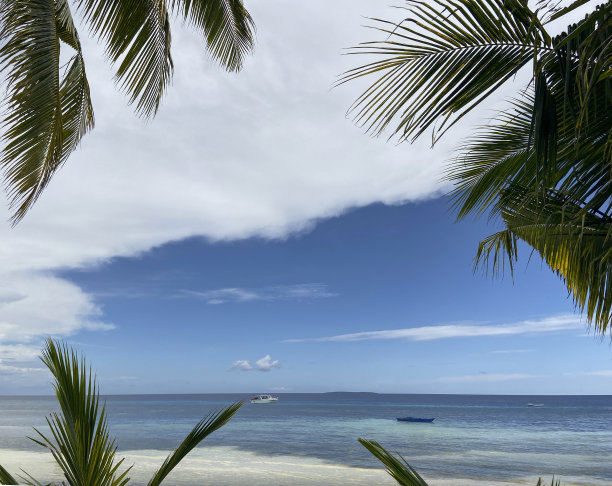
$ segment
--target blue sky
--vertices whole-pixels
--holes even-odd
[[[69,272],[63,275],[97,298],[106,319],[118,327],[110,332],[85,334],[75,339],[95,364],[106,389],[119,392],[232,392],[266,390],[309,392],[341,390],[413,393],[607,393],[612,376],[587,374],[612,368],[610,347],[586,335],[561,282],[534,257],[528,267],[529,252],[524,251],[515,278],[493,279],[471,270],[477,240],[495,228],[480,220],[455,223],[444,198],[398,206],[371,205],[319,223],[314,229],[275,242],[252,238],[241,241],[211,243],[199,237],[161,246],[136,258],[120,258],[92,271]],[[348,337],[344,335],[424,327],[421,341],[405,337],[371,335]],[[497,336],[476,336],[473,328],[495,330],[508,325],[520,327]],[[561,330],[540,330],[542,320],[568,318]],[[434,339],[444,325],[458,325],[459,336]],[[268,356],[263,364],[279,363],[259,371],[255,361]],[[248,361],[247,371],[231,364]],[[336,336],[337,341],[318,340]],[[521,327],[521,321],[535,321]]]
[[[400,20],[403,13],[376,0],[317,0],[293,3],[288,13],[286,1],[246,2],[258,26],[256,51],[239,74],[222,72],[205,54],[201,38],[176,21],[173,30],[174,78],[155,121],[140,121],[113,84],[113,70],[104,60],[103,47],[81,30],[97,125],[58,173],[25,220],[12,229],[6,198],[0,207],[0,394],[51,393],[49,378],[36,358],[46,335],[62,339],[84,352],[97,370],[104,393],[307,392],[343,390],[412,393],[611,393],[612,353],[608,341],[589,336],[562,284],[535,256],[527,269],[529,252],[524,251],[514,279],[493,280],[471,270],[478,240],[496,229],[483,219],[455,223],[444,195],[451,188],[442,182],[443,170],[460,140],[500,109],[526,78],[523,72],[453,128],[432,150],[429,135],[410,145],[367,136],[345,113],[369,80],[331,88],[339,74],[368,59],[342,55],[346,48],[376,37],[366,17]]]

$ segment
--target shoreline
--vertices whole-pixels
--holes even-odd
[[[386,473],[382,466],[378,469],[353,467],[304,456],[271,456],[242,450],[229,446],[215,446],[194,449],[169,476],[167,483],[176,486],[199,486],[203,484],[214,484],[218,486],[242,486],[246,484],[269,484],[275,486],[368,486],[374,485],[391,486],[398,484]],[[0,449],[0,462],[14,477],[23,469],[42,482],[58,480],[63,477],[49,452],[23,451],[8,449]],[[117,455],[118,459],[125,458],[124,464],[133,466],[129,474],[133,486],[146,485],[151,477],[167,456],[170,451],[148,449],[120,451]],[[483,480],[468,478],[446,478],[424,477],[429,486],[536,486],[538,476],[508,481]],[[602,486],[604,482],[589,482],[584,478],[561,477],[562,484],[586,486]],[[552,478],[543,478],[545,485]]]

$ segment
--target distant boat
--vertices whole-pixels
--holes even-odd
[[[251,398],[251,403],[274,403],[278,401],[278,397],[274,397],[271,395],[267,394],[263,394],[261,395],[257,395]]]
[[[545,404],[537,403],[528,403],[527,406],[532,407],[543,407],[544,405]]]
[[[435,419],[436,418],[425,418],[405,417],[397,417],[397,421],[408,422],[428,423],[432,423]]]

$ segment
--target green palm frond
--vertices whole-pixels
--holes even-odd
[[[359,438],[359,442],[378,459],[385,465],[387,471],[396,481],[401,486],[427,486],[426,482],[408,462],[400,455],[396,457],[383,448],[378,442]],[[560,479],[555,480],[554,475],[550,486],[560,486]],[[536,486],[544,486],[543,480],[539,478]]]
[[[450,127],[516,73],[540,52],[551,52],[550,38],[540,23],[536,14],[529,9],[526,2],[497,0],[437,0],[430,2],[407,0],[408,17],[398,24],[378,19],[376,29],[388,37],[385,41],[365,43],[351,52],[380,56],[382,59],[348,71],[341,77],[339,84],[362,77],[374,75],[378,78],[355,102],[350,111],[358,122],[377,135],[393,124],[390,132],[404,140],[413,140],[438,121],[440,130]]]
[[[517,247],[519,238],[529,244],[564,281],[577,307],[582,311],[586,311],[588,322],[593,324],[597,333],[604,335],[609,329],[609,324],[612,320],[612,218],[594,212],[586,212],[582,206],[557,193],[550,193],[546,196],[530,193],[521,188],[509,187],[504,196],[508,202],[502,213],[506,229],[488,237],[480,243],[475,262],[476,266],[484,265],[492,273],[502,272],[507,263],[511,270],[517,258]],[[516,201],[510,203],[512,196]]]
[[[77,30],[74,25],[67,0],[56,0],[57,9],[56,13],[58,37],[76,52],[68,62],[65,70],[65,74],[60,87],[60,98],[62,102],[63,148],[63,154],[62,163],[66,161],[68,157],[77,146],[82,138],[94,125],[93,107],[91,101],[89,85],[86,75],[82,49]]]
[[[548,23],[552,21],[556,20],[564,16],[582,6],[591,1],[592,0],[574,0],[571,4],[561,8],[558,4],[550,13],[550,17],[543,23]]]
[[[124,459],[117,459],[115,441],[111,439],[108,428],[105,407],[100,405],[99,393],[95,378],[87,368],[84,359],[79,357],[77,353],[66,345],[48,338],[41,357],[43,362],[52,373],[54,387],[60,407],[60,413],[53,413],[46,419],[51,433],[49,437],[35,428],[36,437],[30,439],[39,445],[49,450],[65,477],[62,486],[124,486],[128,484],[130,467],[123,468]],[[175,451],[169,455],[150,482],[149,486],[158,486],[181,460],[206,437],[226,424],[241,407],[242,401],[223,409],[212,413],[202,419],[187,436]],[[0,465],[0,484],[18,484],[13,477]],[[26,472],[20,477],[24,483],[33,486],[46,486]]]
[[[52,439],[46,436],[36,429],[37,437],[30,439],[49,450],[64,473],[67,483],[71,486],[124,486],[128,481],[129,468],[119,472],[124,459],[116,460],[116,447],[114,441],[110,438],[104,406],[99,406],[99,394],[96,383],[91,371],[87,372],[84,360],[66,346],[48,339],[41,359],[53,375],[56,394],[62,414],[53,413],[46,421],[51,431]]]
[[[111,62],[118,64],[116,79],[120,88],[128,94],[129,102],[135,104],[137,113],[146,117],[154,115],[158,109],[162,98],[171,79],[173,64],[170,51],[171,41],[169,18],[165,0],[78,0],[77,5],[93,34],[101,38],[106,43],[106,52]]]
[[[43,0],[0,0],[0,65],[6,79],[8,96],[5,104],[4,135],[5,144],[0,160],[4,173],[11,204],[15,211],[12,220],[17,223],[37,199],[53,175],[76,147],[85,133],[93,127],[93,113],[80,45],[72,20],[69,8],[65,1]],[[76,52],[62,78],[60,63],[60,43],[70,47]]]
[[[13,215],[12,224],[19,222],[36,201],[57,170],[68,158],[94,124],[93,110],[80,40],[72,18],[68,0],[0,0],[0,71],[4,76],[7,88],[4,106],[4,145],[0,158]],[[171,52],[170,9],[202,33],[207,47],[213,57],[229,71],[240,71],[246,55],[252,51],[254,40],[254,22],[241,0],[73,0],[93,34],[104,42],[108,58],[116,67],[116,82],[138,114],[145,117],[154,116],[171,81],[173,70]],[[60,58],[64,59],[67,52],[69,60],[60,67]]]
[[[158,471],[149,482],[147,486],[159,486],[166,477],[192,449],[196,447],[201,441],[213,432],[227,423],[238,410],[242,406],[243,402],[238,402],[224,409],[211,413],[200,421],[188,435],[175,451],[168,456]]]
[[[369,451],[384,464],[388,473],[402,486],[428,486],[425,481],[416,471],[413,467],[409,465],[403,457],[397,458],[386,450],[377,442],[359,438],[359,442]]]
[[[594,325],[596,332],[605,334],[612,319],[612,292],[610,288],[612,241],[612,91],[611,79],[602,73],[612,70],[612,59],[607,51],[612,38],[612,2],[608,2],[552,40],[553,55],[542,55],[536,64],[535,83],[492,123],[482,128],[461,147],[462,154],[448,167],[447,178],[455,184],[451,196],[459,217],[489,211],[492,217],[500,216],[506,228],[481,241],[475,261],[495,276],[507,268],[512,272],[517,256],[519,239],[529,244],[564,281],[577,307],[586,313],[588,323]]]
[[[107,55],[112,62],[118,65],[116,77],[119,87],[127,93],[131,104],[135,104],[137,114],[147,117],[155,115],[172,77],[173,67],[171,48],[170,11],[175,12],[204,34],[207,47],[215,59],[230,71],[240,71],[245,55],[252,51],[254,25],[252,19],[240,0],[172,0],[168,3],[164,0],[79,0],[77,4],[93,34],[105,41]]]
[[[17,480],[3,467],[0,464],[0,484],[5,485],[13,485],[17,484]]]
[[[215,1],[203,0],[172,0],[172,9],[192,25],[203,33],[206,39],[208,49],[216,60],[229,71],[237,71],[241,69],[245,56],[253,50],[255,26],[253,20],[243,4],[242,0],[219,0]]]
[[[537,165],[533,148],[530,144],[530,131],[533,114],[533,94],[526,93],[524,98],[513,100],[511,109],[500,113],[492,123],[477,130],[475,135],[460,146],[460,154],[447,168],[445,179],[454,183],[454,187],[450,194],[453,206],[457,211],[458,217],[462,218],[473,212],[482,213],[487,210],[491,210],[491,216],[499,215],[499,196],[502,190],[512,184],[527,186],[532,184],[536,177]]]

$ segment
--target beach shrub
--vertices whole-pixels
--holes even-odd
[[[105,404],[101,404],[96,378],[86,366],[85,360],[65,344],[48,339],[43,350],[41,359],[52,373],[53,384],[60,408],[60,413],[53,413],[46,418],[51,434],[34,429],[35,435],[29,439],[50,451],[63,473],[65,480],[62,484],[72,486],[124,486],[128,484],[130,467],[123,466],[124,459],[118,459],[115,441],[109,436]],[[189,452],[210,434],[227,423],[244,402],[238,402],[224,409],[212,412],[201,420],[174,451],[169,455],[149,482],[147,486],[158,486]],[[18,484],[17,480],[0,464],[0,484]],[[18,476],[21,481],[31,486],[43,486],[40,481],[24,471],[23,475]]]

